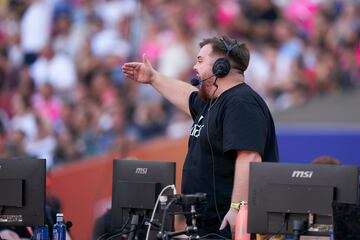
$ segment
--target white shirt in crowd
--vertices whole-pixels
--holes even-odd
[[[23,16],[20,23],[21,45],[22,49],[26,52],[33,52],[37,53],[38,52],[45,47],[45,46],[49,41],[50,37],[51,23],[51,9],[44,1],[39,0],[34,2],[28,7]]]
[[[32,66],[30,70],[30,74],[34,80],[36,87],[39,87],[46,82],[50,83],[54,87],[55,91],[63,91],[72,90],[75,86],[77,78],[76,75],[76,68],[74,63],[71,58],[66,55],[61,53],[57,53],[51,60],[47,59],[43,57],[39,58]]]

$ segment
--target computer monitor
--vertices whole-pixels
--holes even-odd
[[[334,239],[360,239],[360,205],[356,204],[343,203],[337,202],[333,202],[333,229]]]
[[[332,222],[332,205],[333,201],[349,203],[357,203],[358,193],[358,167],[342,165],[306,164],[272,163],[250,163],[248,219],[248,232],[252,233],[277,234],[292,234],[295,230],[299,233],[313,235],[328,235]]]
[[[176,168],[175,162],[167,162],[143,160],[113,160],[113,175],[111,220],[113,232],[114,232],[124,227],[127,223],[130,224],[129,220],[129,216],[137,214],[149,219],[150,218],[158,196],[161,190],[165,187],[169,185],[175,184]],[[158,207],[155,217],[155,222],[161,222],[161,215]],[[173,219],[169,218],[167,222],[167,229],[173,229]],[[169,189],[163,193],[166,194],[170,194],[173,192]]]
[[[45,203],[46,197],[45,193],[46,166],[46,159],[22,158],[8,158],[6,159],[0,159],[0,226],[43,226],[45,223]]]

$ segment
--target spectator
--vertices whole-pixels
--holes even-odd
[[[61,115],[62,107],[62,103],[60,99],[57,95],[54,94],[53,86],[49,83],[43,83],[39,88],[39,92],[33,96],[33,104],[35,112],[42,118],[46,121],[53,125],[51,127],[55,128],[59,123]]]
[[[31,156],[37,158],[42,158],[46,159],[46,165],[47,169],[51,168],[53,165],[53,158],[56,145],[56,141],[55,138],[52,133],[52,129],[49,121],[45,121],[47,120],[39,116],[36,117],[37,130],[38,130],[36,138],[31,141],[26,142],[25,147],[25,151],[28,156]]]
[[[60,93],[70,91],[74,89],[77,80],[76,75],[76,69],[74,64],[71,58],[66,55],[62,53],[56,53],[50,44],[47,44],[42,50],[40,56],[33,65],[30,70],[31,75],[35,82],[36,87],[39,88],[42,84],[47,82],[51,84],[56,92]]]
[[[55,19],[54,24],[54,30],[53,43],[54,51],[60,53],[64,54],[71,57],[73,59],[78,55],[84,42],[87,35],[88,34],[87,29],[78,24],[74,24],[69,13],[62,13]]]
[[[68,129],[65,129],[58,135],[57,140],[57,144],[56,148],[54,152],[54,165],[59,165],[72,162],[79,159],[83,156],[79,150],[74,140],[74,136],[72,135]]]
[[[28,0],[29,5],[24,14],[22,18],[20,23],[21,35],[21,47],[25,53],[25,57],[24,59],[26,64],[32,64],[36,59],[41,50],[46,46],[50,39],[51,27],[51,23],[52,11],[45,1],[39,0]]]
[[[37,126],[34,113],[31,104],[30,99],[20,95],[14,95],[12,102],[14,111],[14,116],[11,118],[10,123],[10,127],[11,131],[21,131],[29,141],[34,140],[37,136]]]

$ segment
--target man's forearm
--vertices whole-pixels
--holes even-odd
[[[183,81],[168,77],[163,75],[157,72],[155,77],[151,84],[158,92],[178,108],[186,113],[190,116],[189,105],[189,97],[192,92],[198,90],[195,87]]]
[[[234,181],[231,201],[234,203],[238,203],[242,201],[248,201],[249,178],[250,166],[250,162],[261,162],[261,157],[257,152],[243,151],[239,151],[237,155],[235,166]]]

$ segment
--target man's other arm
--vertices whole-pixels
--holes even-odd
[[[249,178],[250,164],[252,162],[262,162],[261,156],[257,152],[249,151],[238,151],[236,160],[235,165],[234,181],[233,186],[232,197],[231,202],[236,203],[243,201],[248,201]],[[238,211],[235,209],[230,208],[228,212],[225,216],[222,222],[220,229],[224,229],[228,223],[229,224],[234,238],[236,218]]]

